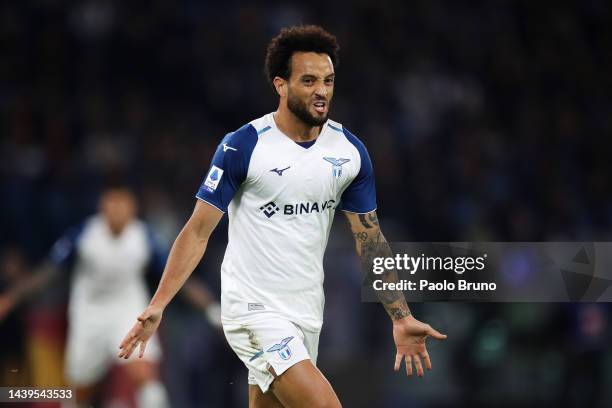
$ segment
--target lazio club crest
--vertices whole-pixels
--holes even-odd
[[[340,177],[342,173],[342,165],[350,161],[350,159],[343,158],[323,157],[324,160],[332,164],[332,173],[335,178],[340,178]]]
[[[291,336],[283,339],[280,344],[276,344],[271,347],[266,351],[271,352],[277,351],[279,355],[283,360],[287,360],[291,357],[292,353],[290,347],[289,349],[288,343],[295,337]]]

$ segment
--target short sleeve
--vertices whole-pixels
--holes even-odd
[[[362,142],[355,136],[347,130],[343,129],[345,135],[349,142],[353,144],[359,153],[361,162],[360,169],[357,175],[344,192],[341,199],[340,210],[357,213],[366,213],[374,211],[377,207],[376,202],[376,195],[374,174],[372,163],[366,148]]]
[[[58,267],[66,268],[74,258],[76,253],[81,235],[84,228],[84,224],[70,228],[61,238],[57,240],[51,249],[49,256],[49,261]]]
[[[230,202],[246,178],[251,157],[253,151],[257,142],[258,137],[257,132],[250,123],[235,131],[226,135],[217,148],[212,160],[209,170],[196,195],[197,198],[210,204],[222,211],[227,213],[227,208]]]

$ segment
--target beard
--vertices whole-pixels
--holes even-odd
[[[321,126],[326,122],[328,114],[327,113],[323,116],[315,116],[309,112],[307,104],[298,98],[294,96],[289,91],[288,95],[287,104],[288,109],[299,119],[306,124],[310,126]],[[326,102],[329,108],[329,101]]]

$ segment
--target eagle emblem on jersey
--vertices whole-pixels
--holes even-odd
[[[332,164],[332,173],[335,178],[340,178],[340,177],[342,173],[342,165],[350,161],[350,159],[343,158],[323,157],[324,160]]]
[[[287,360],[291,357],[292,353],[290,348],[289,348],[288,344],[294,337],[292,336],[290,337],[285,338],[278,344],[276,344],[271,347],[266,351],[271,352],[277,351],[279,355],[283,360]]]

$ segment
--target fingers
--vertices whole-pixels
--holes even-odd
[[[429,327],[427,331],[427,335],[428,335],[435,339],[439,340],[443,340],[447,338],[447,335],[443,334],[442,334],[436,330],[430,327]]]
[[[426,351],[420,354],[420,355],[423,359],[425,363],[425,368],[426,366],[427,370],[431,370],[432,368],[430,358],[427,352]]]
[[[402,362],[403,355],[399,353],[397,353],[395,359],[394,371],[399,371],[401,364],[401,360]]]
[[[118,355],[119,358],[123,358],[125,359],[129,358],[129,355],[131,355],[132,350],[132,344],[130,341],[130,343],[123,345],[120,346],[121,350]]]
[[[414,363],[414,368],[415,366],[417,376],[422,377],[424,376],[424,370],[421,358],[425,361],[425,366],[428,370],[432,369],[431,361],[427,352],[423,352],[423,353],[411,355],[407,354],[405,356],[399,353],[396,354],[394,369],[396,372],[400,368],[402,359],[405,359],[406,368],[406,372],[408,376],[412,376],[414,372],[412,364]]]
[[[136,346],[138,339],[134,337],[130,337],[127,342],[119,347],[123,350],[117,355],[121,358],[127,359],[130,357],[134,350]]]
[[[135,336],[133,332],[133,330],[131,330],[124,338],[120,344],[119,348],[121,349],[125,349]]]
[[[406,355],[405,357],[406,371],[408,376],[412,376],[413,375],[412,358],[410,355]]]
[[[139,358],[143,358],[146,347],[148,341],[141,341],[140,343],[140,347]]]
[[[133,339],[123,350],[119,355],[120,358],[128,359],[133,353],[141,341],[138,339]]]
[[[414,363],[416,368],[417,374],[419,377],[423,377],[424,375],[424,373],[421,360],[419,356],[420,355],[414,355]]]
[[[121,343],[119,347],[122,351],[119,353],[118,357],[127,359],[130,357],[139,342],[140,342],[139,329],[143,326],[138,322],[126,336]]]

